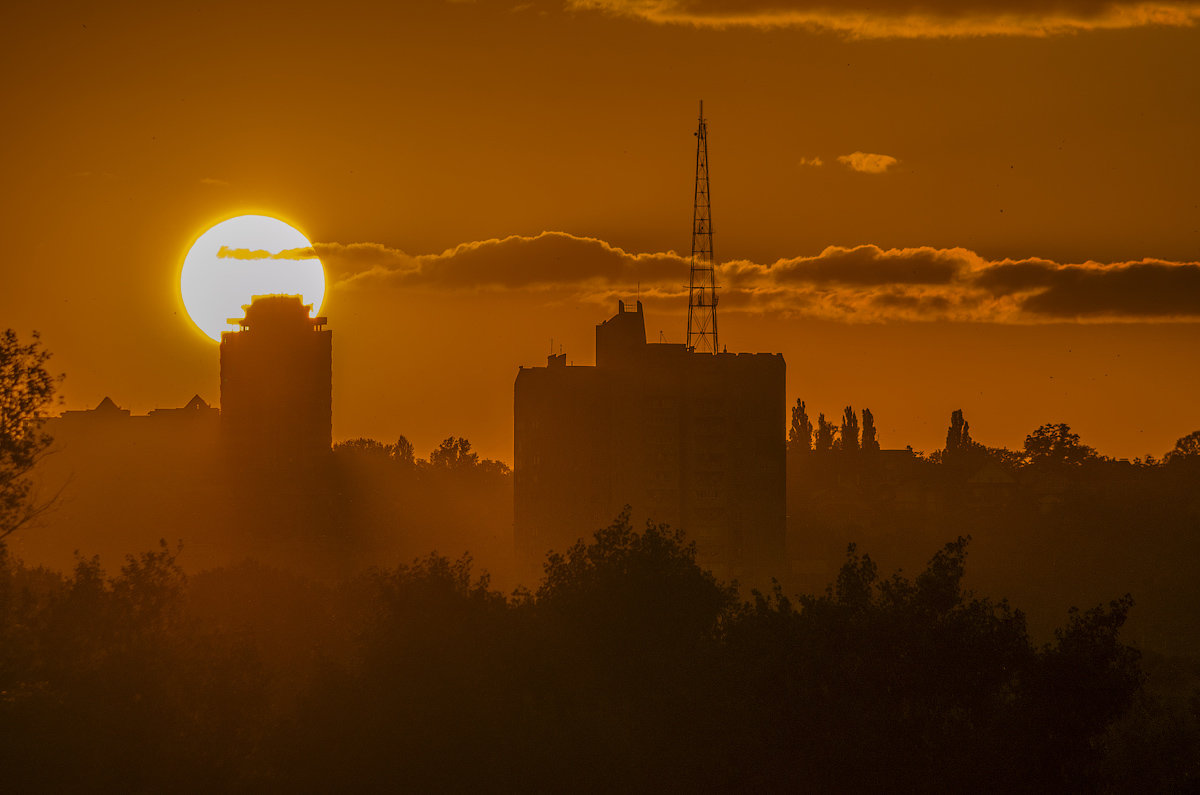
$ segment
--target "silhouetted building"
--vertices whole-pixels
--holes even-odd
[[[212,528],[225,526],[219,484],[219,412],[197,395],[180,408],[156,409],[138,416],[106,396],[94,409],[65,411],[61,416],[47,419],[44,428],[53,438],[51,452],[37,467],[39,500],[55,498],[53,508],[40,517],[36,531],[16,534],[7,541],[18,555],[68,569],[73,565],[73,549],[102,554],[108,560],[120,560],[127,553],[149,549],[158,538],[186,539],[191,560],[211,549]]]
[[[243,318],[229,320],[241,326],[239,331],[223,332],[221,342],[221,425],[227,451],[240,461],[269,465],[293,465],[313,460],[329,452],[332,444],[332,332],[325,329],[326,317],[311,317],[312,305],[304,305],[299,296],[270,295],[254,297]]]
[[[642,306],[628,312],[622,301],[615,316],[596,327],[596,366],[568,366],[564,354],[550,356],[546,367],[521,368],[515,382],[514,528],[518,554],[533,564],[550,549],[562,551],[574,541],[608,525],[627,503],[632,507],[635,523],[650,519],[684,529],[697,544],[700,561],[721,576],[757,580],[784,566],[785,509],[785,363],[781,354],[695,353],[683,344],[647,343]]]
[[[110,397],[106,397],[92,410],[66,410],[61,416],[47,420],[46,428],[57,441],[66,441],[87,438],[101,438],[110,433],[114,434],[109,443],[125,446],[147,445],[186,452],[194,443],[210,441],[216,438],[220,412],[198,396],[194,395],[182,408],[154,409],[145,415],[132,415],[131,410],[120,408]]]

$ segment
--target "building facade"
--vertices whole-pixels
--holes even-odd
[[[324,328],[326,317],[311,317],[312,305],[304,305],[299,296],[272,295],[255,297],[245,309],[245,318],[229,320],[241,326],[238,331],[223,332],[220,346],[221,388],[221,427],[227,451],[236,458],[264,465],[292,466],[317,459],[330,452],[332,441],[332,332]]]
[[[631,311],[620,302],[617,315],[596,327],[596,366],[568,366],[564,355],[551,355],[545,367],[520,368],[514,386],[514,532],[519,556],[530,565],[611,523],[626,504],[631,507],[636,527],[648,519],[683,529],[697,544],[699,561],[721,577],[761,583],[783,565],[786,528],[785,363],[781,354],[696,353],[682,344],[647,343],[641,302]]]

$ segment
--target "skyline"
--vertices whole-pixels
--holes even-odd
[[[788,363],[787,394],[832,417],[848,404],[874,410],[884,447],[940,448],[950,411],[962,407],[979,442],[1014,447],[1044,422],[1067,422],[1101,453],[1116,457],[1159,456],[1195,427],[1200,305],[1198,163],[1191,150],[1199,125],[1195,3],[1158,4],[1160,25],[1140,25],[1134,4],[1103,17],[1090,3],[1064,4],[1070,35],[1024,25],[1038,35],[981,35],[1014,4],[986,3],[927,27],[848,33],[843,21],[781,20],[769,4],[740,4],[753,19],[713,22],[723,4],[416,4],[398,10],[355,3],[335,14],[313,4],[281,16],[218,5],[213,15],[68,7],[5,11],[7,98],[20,122],[5,129],[5,238],[10,244],[2,312],[21,335],[38,328],[64,380],[64,409],[91,408],[106,394],[138,413],[218,394],[216,347],[188,323],[177,293],[183,254],[202,230],[225,218],[257,211],[292,223],[313,241],[330,279],[325,313],[334,332],[334,438],[407,436],[423,451],[449,435],[467,436],[485,456],[512,462],[512,384],[519,365],[541,364],[553,341],[576,363],[589,364],[592,330],[621,299],[642,295],[651,337],[681,342],[686,318],[686,255],[689,241],[696,100],[706,101],[723,340],[733,350],[782,351]],[[863,3],[882,20],[906,19],[903,5]],[[661,23],[655,9],[675,10],[688,24]]]

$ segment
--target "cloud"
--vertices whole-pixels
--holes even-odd
[[[218,187],[227,187],[231,185],[228,181],[216,178],[208,177],[202,177],[199,181],[202,185]]]
[[[844,0],[834,3],[825,0],[568,0],[568,8],[589,10],[661,24],[711,28],[793,28],[831,32],[853,39],[894,38],[933,38],[1000,35],[1041,37],[1083,32],[1155,26],[1188,27],[1200,20],[1200,1],[1187,0],[1048,0]]]
[[[678,280],[680,271],[687,273],[687,258],[674,253],[634,254],[594,238],[547,231],[534,236],[514,236],[460,244],[439,254],[411,256],[402,251],[372,244],[315,244],[316,253],[342,284],[366,279],[393,284],[461,289],[472,288],[521,288],[572,285],[635,285],[640,282],[652,283],[671,278]]]
[[[820,167],[825,163],[819,156],[815,156],[810,158],[806,157],[801,157],[798,162],[798,165],[803,166]]]
[[[769,264],[733,259],[717,266],[722,310],[858,322],[949,320],[996,323],[1200,321],[1200,263],[1147,260],[1133,262],[1064,264],[1044,259],[989,260],[966,248],[917,247],[885,249],[871,244],[851,247],[830,246],[814,256],[785,258]],[[271,255],[266,252],[227,251],[225,256],[292,258],[320,257],[338,291],[401,289],[448,291],[536,291],[547,296],[609,305],[639,289],[643,298],[685,302],[689,258],[673,252],[631,253],[597,238],[549,231],[530,236],[517,235],[461,244],[440,253],[416,255],[375,243],[316,243],[313,248]]]
[[[1044,261],[997,264],[980,274],[978,283],[999,293],[1022,294],[1021,309],[1028,314],[1059,318],[1124,317],[1128,318],[1183,317],[1200,315],[1200,263],[1173,263],[1156,260],[1111,264],[1058,265]]]
[[[898,162],[896,158],[886,155],[857,151],[850,154],[837,157],[838,162],[842,163],[853,170],[861,173],[876,174],[884,173],[890,167]]]
[[[931,285],[948,284],[977,257],[966,249],[936,249],[927,247],[884,250],[871,244],[850,248],[829,246],[817,256],[782,259],[769,266],[740,261],[725,263],[721,273],[734,285],[769,279],[777,284],[850,285]]]
[[[314,248],[287,249],[276,253],[272,253],[266,250],[254,250],[242,248],[233,248],[223,245],[218,249],[216,257],[220,259],[253,260],[271,259],[282,260],[305,260],[317,257]]]

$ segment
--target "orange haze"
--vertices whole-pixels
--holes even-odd
[[[541,364],[552,343],[578,363],[592,362],[592,328],[641,287],[650,337],[681,341],[684,332],[683,261],[689,242],[696,101],[708,111],[716,258],[723,266],[722,340],[731,350],[780,351],[788,362],[788,394],[831,416],[848,404],[874,410],[883,444],[929,451],[941,444],[950,411],[962,407],[979,442],[1015,447],[1042,422],[1067,422],[1104,455],[1160,455],[1200,424],[1195,395],[1200,392],[1199,180],[1200,42],[1194,3],[1118,4],[1041,15],[1027,3],[923,4],[861,0],[836,13],[809,2],[782,16],[767,3],[464,2],[291,4],[270,10],[238,4],[12,4],[0,13],[4,86],[2,230],[5,243],[0,325],[42,332],[64,381],[65,408],[91,408],[106,394],[136,413],[219,395],[217,348],[188,322],[178,297],[178,270],[190,241],[218,219],[255,211],[297,224],[321,253],[333,282],[325,309],[334,337],[334,438],[408,436],[422,455],[449,434],[469,437],[483,455],[512,462],[512,383],[519,364]]]

